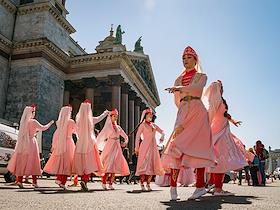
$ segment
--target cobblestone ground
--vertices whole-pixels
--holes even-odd
[[[41,209],[100,209],[104,210],[111,209],[142,209],[146,210],[151,209],[155,210],[160,209],[255,209],[280,209],[280,181],[278,180],[272,183],[268,183],[266,187],[252,187],[245,184],[241,186],[234,184],[225,184],[224,189],[233,192],[237,195],[230,197],[215,197],[209,194],[196,201],[187,201],[187,199],[195,189],[192,187],[180,187],[178,191],[181,198],[181,202],[169,202],[169,187],[158,187],[152,183],[153,192],[141,192],[138,185],[117,184],[114,191],[103,191],[100,182],[89,183],[89,192],[81,192],[79,187],[72,187],[64,191],[56,186],[53,179],[40,179],[38,183],[41,188],[34,190],[31,185],[25,184],[23,190],[14,185],[5,183],[3,177],[0,177],[0,210],[13,209],[26,209],[30,210]]]

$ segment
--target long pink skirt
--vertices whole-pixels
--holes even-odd
[[[72,169],[73,174],[76,174],[81,176],[83,175],[87,175],[93,173],[98,175],[102,175],[103,173],[103,168],[102,164],[100,160],[99,152],[98,152],[96,144],[94,144],[93,149],[87,153],[74,153],[73,170]]]
[[[26,176],[35,175],[40,176],[42,172],[41,167],[38,145],[35,137],[30,140],[30,144],[28,153],[19,153],[15,152],[9,162],[7,169],[13,174],[17,176]]]
[[[155,142],[151,142],[149,146],[146,147],[146,150],[143,150],[142,147],[144,145],[140,145],[139,152],[138,160],[137,165],[136,176],[145,175],[164,175],[164,170],[162,166],[160,157],[159,152],[157,146]],[[142,144],[144,144],[143,141]]]
[[[179,169],[183,166],[184,167],[197,168],[210,167],[215,165],[215,158],[212,143],[211,133],[211,129],[209,124],[208,115],[206,110],[201,100],[193,100],[189,102],[182,101],[180,105],[177,115],[175,126],[176,127],[180,125],[184,127],[183,132],[173,139],[164,152],[162,162],[165,169],[171,168],[175,169]]]
[[[61,155],[57,155],[53,154],[51,156],[46,164],[45,168],[44,166],[44,171],[48,173],[48,174],[59,175],[68,175],[68,176],[72,175],[73,161],[74,157],[75,145],[72,139],[72,138],[68,139],[67,138],[66,148],[66,152]]]
[[[240,148],[236,143],[234,139],[235,138],[236,138],[230,131],[229,126],[228,126],[222,130],[221,136],[220,134],[218,138],[219,139],[215,139],[216,144],[215,142],[214,148],[217,164],[215,167],[209,168],[209,172],[214,173],[224,173],[229,171],[241,169],[242,168],[248,164],[241,149]],[[216,138],[214,135],[213,138]]]
[[[122,153],[122,151],[119,141],[117,144],[116,140],[112,145],[110,139],[106,144],[102,153],[101,157],[102,163],[104,167],[104,172],[107,173],[113,173],[117,176],[126,176],[130,174],[129,168],[127,162]]]

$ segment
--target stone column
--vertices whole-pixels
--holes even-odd
[[[121,88],[121,117],[120,115],[121,126],[126,133],[128,133],[128,118],[129,110],[128,108],[129,104],[128,95],[130,87],[127,83],[124,83]]]
[[[121,115],[121,111],[122,113],[121,106],[121,85],[123,81],[123,77],[122,79],[121,75],[109,75],[110,81],[111,79],[112,91],[112,109],[116,108],[119,112],[120,117]],[[118,123],[120,123],[120,118],[118,119]]]
[[[141,116],[142,112],[141,113],[140,108],[142,101],[142,100],[140,97],[136,97],[135,102],[135,126],[137,126],[140,122],[141,118],[140,120]]]
[[[136,93],[133,91],[129,91],[129,116],[128,114],[129,120],[129,126],[128,124],[129,130],[129,134],[134,130],[135,126],[135,103],[134,101],[136,97]],[[135,135],[133,132],[133,134],[129,136],[129,144],[128,144],[130,155],[130,160],[132,156],[133,152],[134,154],[135,141]]]
[[[92,110],[94,107],[93,108],[94,104],[94,90],[96,87],[97,79],[94,77],[90,77],[92,78],[83,78],[82,81],[83,79],[83,84],[84,84],[86,88],[85,91],[85,98],[90,100],[92,104]]]
[[[69,104],[70,103],[69,98],[70,100],[70,94],[71,88],[72,90],[74,86],[71,80],[67,80],[65,81],[64,82],[64,91],[63,100],[63,104],[64,106]]]

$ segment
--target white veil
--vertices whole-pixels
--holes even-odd
[[[20,126],[18,135],[18,139],[16,144],[15,151],[17,153],[26,153],[29,151],[28,148],[30,139],[29,132],[29,121],[31,120],[32,116],[33,107],[27,106],[26,106],[23,112],[20,122]]]
[[[53,153],[56,155],[60,155],[66,152],[66,145],[68,129],[69,120],[71,119],[71,114],[72,108],[68,106],[65,106],[64,108],[63,106],[59,114],[59,117],[56,123],[57,127],[57,128],[53,136],[53,146],[52,144],[53,149]]]
[[[108,137],[109,137],[112,131],[114,130],[111,118],[111,114],[109,114],[106,119],[106,121],[103,128],[100,133],[99,133],[97,137],[96,142],[98,149],[98,150],[103,151],[105,145]]]
[[[202,100],[205,106],[208,111],[209,119],[210,123],[212,122],[213,118],[217,111],[219,107],[222,102],[221,87],[221,83],[219,82],[212,82],[203,94]]]
[[[80,107],[79,111],[76,116],[76,121],[78,140],[76,146],[76,152],[79,153],[86,153],[92,150],[94,142],[93,119],[92,111],[90,103],[82,103]]]

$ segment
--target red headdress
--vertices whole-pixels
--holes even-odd
[[[36,111],[36,104],[34,103],[31,104],[32,111]]]
[[[113,109],[111,112],[111,115],[118,115],[119,114],[117,109]]]
[[[191,55],[196,59],[194,60],[198,60],[198,56],[194,49],[189,46],[187,46],[184,51],[183,53],[183,57],[186,55]]]
[[[85,99],[83,103],[87,103],[91,104],[91,100],[89,99]]]

